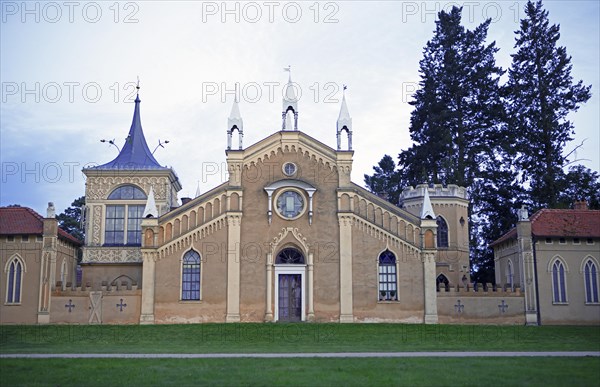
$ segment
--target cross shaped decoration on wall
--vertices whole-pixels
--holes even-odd
[[[501,302],[502,303],[498,305],[499,309],[500,309],[500,313],[505,313],[507,308],[509,307],[505,302],[503,299]]]
[[[464,311],[464,305],[463,303],[462,305],[460,300],[458,300],[456,305],[454,305],[455,309],[456,312],[460,314],[461,313]]]
[[[126,306],[128,305],[123,303],[123,299],[120,299],[120,303],[115,305],[117,306],[115,307],[119,308],[119,311],[122,312],[124,307],[128,307]]]
[[[71,313],[72,309],[76,307],[74,306],[76,305],[72,304],[72,300],[70,299],[69,298],[69,303],[64,305],[66,306],[64,307],[68,308],[68,312]]]

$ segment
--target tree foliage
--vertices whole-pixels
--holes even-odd
[[[384,197],[393,204],[398,205],[399,203],[399,197],[402,191],[403,186],[400,180],[400,174],[392,157],[388,155],[384,155],[382,159],[379,161],[378,166],[373,167],[375,173],[371,176],[364,174],[365,183],[371,192]]]
[[[600,182],[598,173],[579,165],[571,166],[567,174],[564,168],[573,163],[564,151],[574,132],[573,124],[568,119],[568,114],[575,111],[590,98],[590,86],[583,86],[582,81],[574,83],[571,76],[571,60],[564,47],[556,46],[560,36],[558,25],[550,25],[541,1],[525,5],[525,16],[516,35],[515,51],[507,82],[503,86],[498,83],[504,71],[495,64],[496,43],[485,44],[490,20],[469,31],[461,25],[461,8],[454,7],[448,12],[439,12],[433,38],[426,44],[419,64],[420,86],[410,104],[414,106],[409,129],[413,145],[398,154],[398,169],[392,168],[393,160],[387,155],[378,163],[372,176],[365,175],[366,186],[373,192],[383,192],[396,200],[404,186],[424,183],[455,184],[467,187],[470,197],[470,246],[473,279],[479,282],[493,282],[493,253],[488,245],[516,224],[516,208],[526,203],[534,208],[568,208],[576,199],[587,200],[591,208],[600,208]]]
[[[56,216],[59,223],[59,226],[73,236],[82,241],[84,240],[85,231],[82,226],[82,208],[85,204],[85,197],[83,196],[74,200],[68,208],[62,213]]]
[[[569,113],[577,111],[580,105],[590,98],[590,86],[584,86],[582,81],[574,83],[571,74],[572,67],[571,57],[567,55],[566,48],[556,45],[560,37],[559,26],[555,24],[550,25],[548,18],[548,11],[544,10],[541,1],[534,2],[529,1],[525,7],[526,17],[520,22],[520,30],[516,31],[516,41],[507,86],[507,96],[508,126],[512,132],[510,136],[517,150],[516,165],[523,174],[524,183],[529,186],[528,195],[533,207],[555,207],[559,204],[560,186],[565,178],[564,169],[568,161],[563,151],[567,143],[572,140],[574,129],[572,122],[567,119]]]

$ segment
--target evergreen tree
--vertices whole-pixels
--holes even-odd
[[[396,169],[396,164],[390,155],[385,155],[378,164],[378,166],[373,167],[375,173],[371,176],[365,174],[364,177],[366,186],[371,192],[384,197],[393,204],[398,205],[399,197],[402,191],[403,186],[400,182],[400,174]]]
[[[410,104],[415,107],[411,115],[410,132],[414,145],[399,155],[401,169],[411,185],[425,182],[471,186],[481,173],[482,160],[495,145],[490,139],[495,133],[501,118],[502,109],[498,81],[503,72],[495,63],[494,55],[498,50],[493,43],[486,45],[487,32],[491,21],[488,20],[471,31],[461,26],[461,8],[453,7],[451,12],[439,12],[434,36],[426,45],[423,58],[420,62],[420,87]]]
[[[71,207],[69,207],[62,213],[56,216],[59,223],[59,226],[73,236],[82,241],[84,240],[85,231],[82,226],[82,208],[85,204],[85,197],[83,196],[76,199],[71,203]]]
[[[571,59],[567,54],[565,47],[556,46],[560,37],[559,26],[549,24],[548,11],[543,10],[541,1],[533,2],[529,1],[525,7],[526,17],[521,20],[520,30],[516,32],[516,53],[512,55],[512,60],[507,87],[507,107],[511,136],[518,152],[516,163],[523,175],[525,185],[529,187],[530,200],[534,207],[556,207],[559,203],[560,187],[565,178],[563,168],[568,162],[563,154],[564,146],[573,138],[573,125],[567,118],[568,114],[578,110],[579,106],[590,98],[590,86],[584,86],[581,81],[575,84],[572,79],[571,72],[572,68]]]
[[[588,168],[582,165],[578,165],[570,168],[568,172],[563,179],[559,196],[559,202],[558,206],[562,208],[570,208],[575,200],[583,200],[587,202],[590,209],[600,210],[600,177],[599,173]]]

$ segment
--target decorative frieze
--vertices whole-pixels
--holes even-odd
[[[85,247],[83,253],[83,263],[140,263],[143,261],[141,251],[139,247]]]
[[[154,190],[154,195],[156,200],[168,200],[168,188],[170,185],[167,177],[139,177],[135,176],[135,171],[132,171],[132,176],[119,177],[109,176],[88,177],[87,182],[86,198],[88,201],[93,200],[105,200],[110,192],[117,186],[123,184],[134,184],[141,187],[146,193],[149,192],[151,185]]]

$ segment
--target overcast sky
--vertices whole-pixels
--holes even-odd
[[[281,95],[287,76],[282,69],[291,64],[293,81],[300,85],[299,129],[335,148],[335,127],[344,83],[348,85],[347,102],[353,120],[355,157],[352,178],[362,186],[364,177],[385,153],[394,156],[411,145],[408,130],[411,107],[408,103],[418,82],[418,65],[424,45],[434,35],[436,11],[463,4],[463,23],[470,28],[492,17],[488,40],[498,44],[497,63],[506,69],[509,65],[519,18],[523,17],[523,2],[506,1],[434,2],[369,1],[299,2],[177,2],[145,1],[123,2],[1,2],[0,73],[2,87],[0,129],[2,173],[0,205],[19,204],[45,214],[46,203],[53,200],[59,213],[86,190],[82,167],[108,162],[117,155],[117,149],[99,140],[113,140],[122,147],[132,121],[135,79],[140,76],[141,121],[151,151],[161,140],[170,142],[154,154],[159,163],[175,168],[184,187],[178,197],[194,196],[199,180],[202,193],[223,182],[227,123],[236,81],[239,85],[245,148],[281,128]],[[573,78],[592,85],[592,99],[571,117],[576,127],[575,141],[567,149],[586,139],[577,155],[588,168],[600,170],[599,109],[599,11],[598,1],[545,1],[551,22],[561,24],[561,42],[573,58]]]

